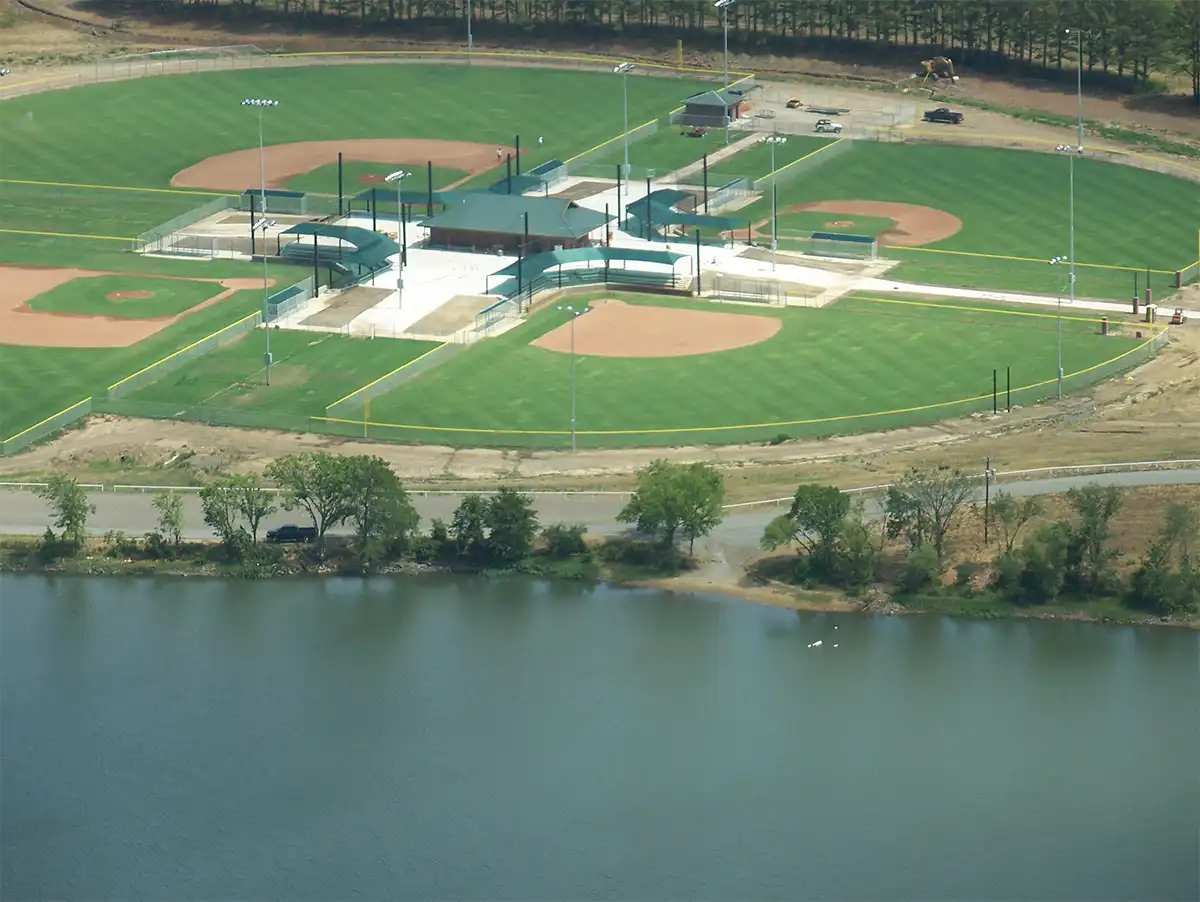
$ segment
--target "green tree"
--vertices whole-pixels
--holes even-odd
[[[1063,524],[1047,523],[1026,539],[1017,554],[1020,570],[1017,577],[1019,597],[1024,602],[1042,604],[1052,602],[1058,598],[1064,586],[1067,571],[1070,536]]]
[[[630,500],[617,516],[620,522],[634,524],[639,532],[656,538],[663,547],[673,546],[680,535],[689,539],[689,553],[693,552],[695,539],[709,533],[723,518],[724,487],[722,474],[711,465],[703,463],[677,464],[660,459],[637,471],[637,488]]]
[[[216,533],[232,557],[241,558],[244,554],[248,536],[240,521],[236,488],[237,476],[221,476],[202,488],[199,494],[205,523]]]
[[[60,474],[50,477],[45,484],[35,489],[35,494],[48,504],[55,519],[53,526],[61,531],[63,541],[70,544],[73,551],[77,551],[83,544],[85,538],[88,517],[96,511],[95,506],[90,503],[86,490],[79,486],[74,478]]]
[[[927,543],[932,544],[939,559],[944,557],[946,537],[962,507],[970,497],[973,490],[969,477],[960,470],[943,467],[928,469],[914,467],[896,484],[889,487],[885,505],[885,527],[888,538],[894,539],[903,536],[913,550]]]
[[[157,530],[160,535],[168,538],[176,548],[180,545],[183,526],[183,497],[174,491],[158,492],[154,497],[152,503],[158,514]]]
[[[512,564],[527,558],[531,552],[538,528],[538,519],[533,507],[532,497],[505,486],[488,500],[486,522],[488,529],[486,544],[488,557],[498,563]]]
[[[458,556],[476,562],[484,560],[487,554],[486,539],[487,535],[488,503],[483,496],[476,494],[465,495],[453,514],[450,526],[450,533],[454,541],[455,551]]]
[[[1006,492],[1001,491],[990,501],[990,516],[993,524],[999,527],[1004,553],[1012,554],[1020,533],[1029,522],[1043,513],[1041,502],[1033,496],[1019,501]]]
[[[348,473],[347,484],[349,514],[345,517],[353,525],[355,550],[363,564],[369,564],[387,553],[396,553],[407,549],[419,525],[420,519],[399,479],[386,461],[376,456],[360,455],[347,458]]]
[[[789,512],[768,525],[760,544],[766,550],[773,550],[783,544],[797,543],[819,572],[828,576],[834,569],[837,542],[842,532],[843,522],[852,505],[850,497],[834,486],[808,484],[797,487]]]
[[[232,488],[235,511],[246,523],[252,544],[257,544],[257,537],[262,520],[274,513],[277,508],[275,499],[261,484],[257,475],[246,475],[233,478]]]
[[[1200,532],[1200,510],[1185,503],[1172,503],[1166,510],[1161,531],[1130,580],[1128,601],[1131,606],[1162,616],[1196,609],[1200,604],[1200,576],[1192,563],[1191,546]],[[1172,555],[1176,555],[1177,566],[1172,570]]]
[[[1067,500],[1079,519],[1063,526],[1068,538],[1067,565],[1067,580],[1073,588],[1089,594],[1110,591],[1114,582],[1113,563],[1120,552],[1108,546],[1111,530],[1111,519],[1121,508],[1123,501],[1119,488],[1112,486],[1089,485],[1082,488],[1069,490]]]
[[[874,533],[867,523],[863,501],[859,498],[855,500],[841,523],[834,560],[834,578],[837,583],[852,589],[866,587],[875,577],[880,545]]]
[[[301,452],[282,456],[273,461],[267,468],[266,473],[281,489],[280,501],[282,508],[289,511],[301,508],[308,514],[316,531],[318,549],[323,549],[327,531],[345,522],[354,511],[354,499],[352,493],[352,477],[356,464],[349,458],[324,452]]]

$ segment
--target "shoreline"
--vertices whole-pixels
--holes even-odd
[[[799,612],[860,614],[866,616],[941,616],[972,620],[1038,620],[1082,622],[1112,625],[1200,630],[1200,616],[1183,619],[1138,614],[1122,609],[1119,617],[1061,604],[1044,607],[1021,607],[1008,602],[995,606],[980,606],[972,610],[973,597],[939,597],[940,606],[905,605],[878,589],[865,599],[854,599],[834,589],[805,590],[780,584],[748,584],[734,578],[711,579],[694,570],[667,576],[633,576],[622,574],[622,567],[591,561],[592,572],[584,572],[575,559],[532,558],[525,564],[501,570],[402,560],[367,571],[334,563],[304,564],[293,558],[248,571],[245,564],[220,564],[189,559],[139,560],[98,555],[49,561],[13,561],[14,537],[0,537],[0,574],[93,577],[152,577],[178,579],[266,580],[387,577],[470,576],[493,578],[521,577],[607,586],[618,589],[651,589],[673,595],[706,595]],[[26,538],[18,540],[26,551],[37,541]],[[217,543],[190,543],[206,547]]]

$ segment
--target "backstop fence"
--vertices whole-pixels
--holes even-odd
[[[216,197],[137,236],[132,243],[133,253],[189,253],[187,248],[176,248],[174,239],[177,234],[192,225],[206,218],[238,207],[238,198],[231,196]]]
[[[726,300],[750,303],[760,303],[772,306],[792,306],[801,307],[818,306],[815,299],[822,293],[822,289],[784,281],[738,276],[721,273],[712,273],[701,278],[700,296],[713,300]]]
[[[109,386],[107,392],[106,399],[115,399],[155,381],[175,369],[198,357],[215,351],[238,340],[257,327],[262,322],[262,313],[255,312],[149,365]]]

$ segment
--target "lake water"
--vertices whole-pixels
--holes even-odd
[[[537,582],[459,579],[226,582],[0,576],[2,890],[4,899],[787,899],[1078,899],[1195,900],[1198,895],[1198,634],[1080,624],[806,615],[732,601]]]

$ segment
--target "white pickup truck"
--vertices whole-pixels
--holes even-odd
[[[836,123],[829,119],[821,119],[816,122],[814,129],[815,133],[832,133],[837,134],[841,132],[843,127],[840,123]]]

